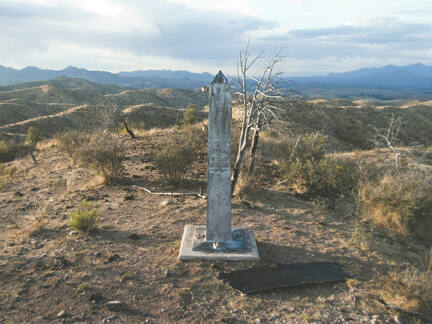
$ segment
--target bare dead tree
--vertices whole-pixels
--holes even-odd
[[[372,126],[375,130],[375,144],[379,146],[382,142],[395,153],[395,161],[396,169],[400,169],[400,163],[401,151],[395,148],[395,143],[399,134],[400,129],[403,123],[401,117],[396,117],[392,114],[389,125],[386,131],[381,131],[374,126]]]
[[[118,132],[118,128],[119,124],[122,124],[129,135],[133,139],[137,138],[136,137],[132,130],[128,126],[126,118],[123,112],[119,106],[110,100],[103,98],[97,98],[94,103],[90,105],[92,113],[97,123],[103,128],[114,132]]]
[[[281,73],[275,70],[284,58],[279,53],[272,57],[262,71],[258,78],[254,78],[249,75],[250,70],[257,61],[263,58],[262,53],[253,57],[249,51],[249,42],[243,51],[240,52],[239,58],[237,64],[237,78],[235,81],[240,85],[240,91],[236,92],[241,98],[241,103],[243,111],[242,123],[237,156],[233,167],[231,179],[232,188],[232,192],[234,191],[243,161],[246,149],[249,148],[249,159],[248,172],[250,175],[254,168],[256,151],[263,126],[268,125],[275,119],[280,118],[280,114],[283,110],[275,105],[280,96],[275,86],[275,82],[279,77]],[[249,93],[248,80],[253,80],[254,84],[253,91]],[[253,130],[252,140],[249,144],[249,132]]]

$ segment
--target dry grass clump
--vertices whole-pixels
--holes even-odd
[[[70,226],[75,229],[87,234],[88,234],[97,229],[99,220],[99,217],[101,212],[99,208],[97,203],[90,203],[85,200],[81,202],[81,207],[74,211],[70,216]]]
[[[29,235],[32,236],[36,235],[42,231],[47,222],[47,215],[50,211],[48,205],[43,205],[39,207],[38,207],[33,214],[33,217],[32,226],[30,230]]]
[[[360,195],[363,203],[363,207],[362,211],[363,217],[371,220],[375,223],[391,231],[406,235],[409,234],[415,234],[428,242],[432,242],[432,219],[431,215],[432,205],[432,176],[419,171],[411,171],[401,172],[388,172],[377,180],[365,182],[360,189]]]
[[[24,237],[32,237],[37,236],[43,233],[46,228],[48,221],[48,217],[53,211],[50,205],[46,204],[42,204],[35,207],[30,214],[31,218],[31,223],[20,231],[20,235]]]
[[[432,251],[431,249],[428,257],[427,255],[427,261],[422,267],[418,268],[411,265],[404,267],[394,268],[386,275],[377,279],[380,287],[379,293],[386,303],[396,306],[406,311],[415,312],[423,312],[431,314],[432,310]]]

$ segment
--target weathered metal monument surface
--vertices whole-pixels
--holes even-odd
[[[215,77],[209,88],[209,119],[208,142],[208,185],[206,225],[186,225],[179,255],[179,260],[204,259],[245,260],[258,261],[259,257],[257,246],[251,230],[247,228],[231,228],[231,168],[230,164],[231,146],[231,93],[228,81],[221,71]]]

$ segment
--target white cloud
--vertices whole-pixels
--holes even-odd
[[[253,6],[253,1],[249,0],[238,0],[234,1],[230,0],[177,0],[168,0],[169,3],[180,4],[184,5],[190,8],[197,9],[205,11],[218,11],[242,14],[243,15],[256,15],[257,13]]]
[[[91,69],[105,69],[113,71],[122,69],[173,68],[201,71],[233,66],[239,51],[251,34],[252,49],[259,51],[264,48],[269,55],[281,49],[292,63],[286,69],[298,71],[314,69],[318,72],[346,70],[366,64],[377,64],[387,61],[413,63],[420,61],[426,63],[431,61],[429,54],[432,49],[432,25],[428,22],[419,23],[392,17],[370,18],[366,17],[353,19],[344,16],[333,23],[333,17],[327,17],[324,25],[314,28],[294,28],[284,22],[296,17],[297,21],[321,19],[323,15],[321,9],[324,4],[337,4],[340,0],[305,1],[308,5],[290,6],[285,4],[302,1],[276,0],[265,5],[271,13],[268,17],[278,16],[278,10],[289,7],[296,13],[278,20],[265,20],[261,11],[257,11],[259,0],[240,0],[235,2],[228,0],[213,1],[195,0],[75,0],[11,0],[0,2],[0,42],[6,50],[0,51],[0,64],[14,66],[37,65],[60,68],[70,65],[77,65]]]

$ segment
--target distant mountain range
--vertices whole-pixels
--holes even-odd
[[[212,75],[208,73],[193,73],[186,71],[154,70],[112,73],[101,71],[92,71],[71,66],[62,70],[46,70],[31,66],[18,70],[6,67],[0,65],[0,85],[8,85],[36,81],[55,79],[59,77],[79,78],[101,84],[107,84],[125,87],[142,88],[168,88],[191,89],[200,87],[209,83],[212,79]]]
[[[399,88],[418,88],[423,89],[432,87],[432,67],[418,63],[411,65],[399,67],[399,66],[390,65],[380,68],[365,68],[353,71],[341,73],[334,73],[324,76],[301,77],[289,78],[293,82],[303,85],[318,85],[322,86],[337,85],[361,87]]]
[[[281,79],[280,86],[291,90],[295,93],[299,93],[307,96],[326,93],[349,96],[367,92],[385,89],[395,90],[402,89],[411,93],[432,94],[432,67],[420,63],[401,67],[390,65],[379,68],[364,68],[359,70],[341,73],[334,73],[324,76],[296,77],[285,77]],[[29,66],[21,70],[0,66],[0,85],[8,85],[34,81],[55,79],[60,77],[81,78],[95,83],[137,88],[167,88],[194,89],[209,84],[214,76],[209,73],[192,73],[187,71],[153,70],[112,73],[101,71],[92,71],[71,66],[62,70],[47,70]]]

